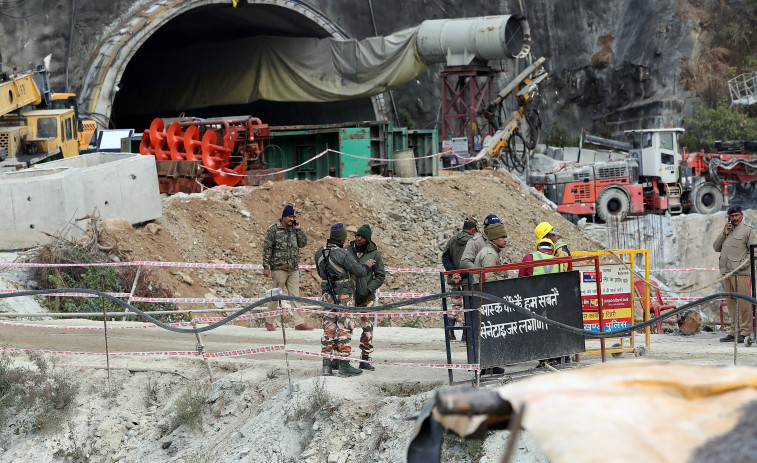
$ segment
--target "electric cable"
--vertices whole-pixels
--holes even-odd
[[[31,290],[0,294],[0,298],[15,297],[76,292],[90,294],[107,299],[126,309],[135,313],[159,327],[176,333],[191,334],[200,333],[212,330],[232,321],[237,317],[255,308],[276,301],[291,301],[314,305],[343,312],[370,313],[412,305],[436,299],[456,297],[476,297],[504,305],[523,315],[572,333],[595,338],[613,338],[654,324],[696,306],[712,300],[730,297],[744,300],[753,304],[757,304],[757,299],[738,293],[716,293],[685,304],[664,314],[644,322],[615,330],[600,332],[582,329],[546,317],[519,306],[503,298],[490,294],[477,291],[454,291],[434,294],[415,299],[366,308],[344,306],[318,300],[313,300],[303,297],[280,295],[264,298],[233,313],[219,321],[200,328],[180,328],[159,321],[147,313],[112,295],[95,290],[76,288],[64,288],[45,290]],[[438,312],[444,315],[444,310]]]

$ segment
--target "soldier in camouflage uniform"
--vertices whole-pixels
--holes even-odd
[[[473,217],[467,217],[463,224],[462,230],[450,239],[444,249],[442,256],[442,262],[445,270],[456,270],[461,269],[461,259],[464,251],[469,240],[475,236],[477,232],[477,222]],[[455,326],[461,313],[460,311],[463,307],[463,300],[462,296],[458,296],[450,298],[451,306],[447,313],[450,320],[450,325]],[[448,275],[447,281],[448,285],[448,291],[461,291],[464,283],[465,285],[464,277],[460,274]],[[455,331],[450,331],[449,338],[456,341]]]
[[[372,270],[366,277],[355,277],[355,302],[357,307],[372,307],[376,305],[376,290],[384,283],[386,275],[381,255],[372,239],[372,231],[369,224],[365,224],[357,230],[354,241],[346,248],[359,263],[375,260]],[[361,356],[360,369],[372,371],[376,369],[368,361],[373,350],[373,316],[359,317],[358,323],[362,330],[360,341]]]
[[[307,238],[296,218],[293,206],[287,205],[284,209],[280,220],[268,228],[263,247],[263,274],[265,278],[271,277],[275,287],[279,287],[287,294],[293,296],[299,296],[299,272],[300,248],[307,246]],[[307,325],[301,312],[292,312],[296,330],[311,330],[314,328]],[[275,317],[268,317],[265,321],[265,328],[270,331],[274,330]],[[274,301],[269,304],[269,310],[276,310],[278,303]],[[296,303],[292,302],[293,307],[297,307]]]
[[[331,228],[330,235],[326,245],[322,247],[316,252],[315,259],[317,271],[322,280],[322,300],[345,306],[354,306],[352,277],[366,277],[370,272],[376,260],[370,259],[362,264],[358,263],[343,247],[347,237],[347,232],[342,223],[338,223]],[[351,354],[351,338],[355,323],[353,317],[330,315],[324,315],[323,320],[323,334],[321,340],[323,354],[347,357]],[[351,367],[348,360],[338,360],[338,373],[340,377],[347,377],[361,374],[362,370]],[[323,376],[333,376],[333,367],[331,359],[323,358]]]

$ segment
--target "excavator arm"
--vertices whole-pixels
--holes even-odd
[[[42,96],[37,86],[34,81],[32,73],[14,75],[0,74],[0,117],[7,114],[20,110],[23,106],[30,105],[39,105],[42,101]]]
[[[533,98],[540,84],[548,77],[548,73],[541,68],[546,58],[541,57],[519,74],[503,89],[489,106],[481,111],[481,115],[487,119],[496,129],[492,141],[479,152],[479,156],[486,155],[490,157],[499,157],[507,148],[509,140],[520,124],[522,120],[526,118],[526,106]],[[504,127],[500,128],[496,118],[505,99],[514,95],[518,105],[518,109],[512,112]]]

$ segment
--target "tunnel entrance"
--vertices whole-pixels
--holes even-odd
[[[112,77],[114,94],[110,116],[113,125],[120,128],[133,128],[140,132],[156,117],[176,117],[182,114],[206,118],[239,115],[252,115],[271,125],[327,124],[351,121],[376,119],[373,104],[370,98],[324,103],[259,101],[241,104],[214,90],[212,79],[188,78],[185,74],[187,69],[207,66],[208,57],[213,57],[216,68],[221,62],[222,69],[213,69],[232,77],[241,70],[239,66],[248,66],[244,46],[250,38],[261,36],[323,38],[334,36],[336,32],[326,30],[320,18],[314,18],[270,1],[244,4],[234,9],[229,2],[199,6],[175,15],[157,28],[133,51],[121,75]],[[99,97],[103,98],[107,84],[103,84]]]

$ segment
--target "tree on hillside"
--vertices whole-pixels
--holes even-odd
[[[703,46],[700,54],[693,61],[683,58],[681,76],[687,89],[695,93],[701,102],[714,109],[722,97],[728,96],[728,80],[742,73],[755,70],[757,65],[757,0],[684,0],[678,4],[680,19],[693,20],[699,25],[701,33],[699,40]],[[747,109],[747,113],[755,115],[757,109]]]
[[[681,145],[687,147],[689,151],[702,149],[710,151],[714,149],[715,140],[730,140],[753,139],[757,138],[757,118],[748,116],[744,111],[731,107],[728,98],[723,98],[713,107],[700,106],[691,117],[684,119],[683,124],[686,132],[681,139]]]

